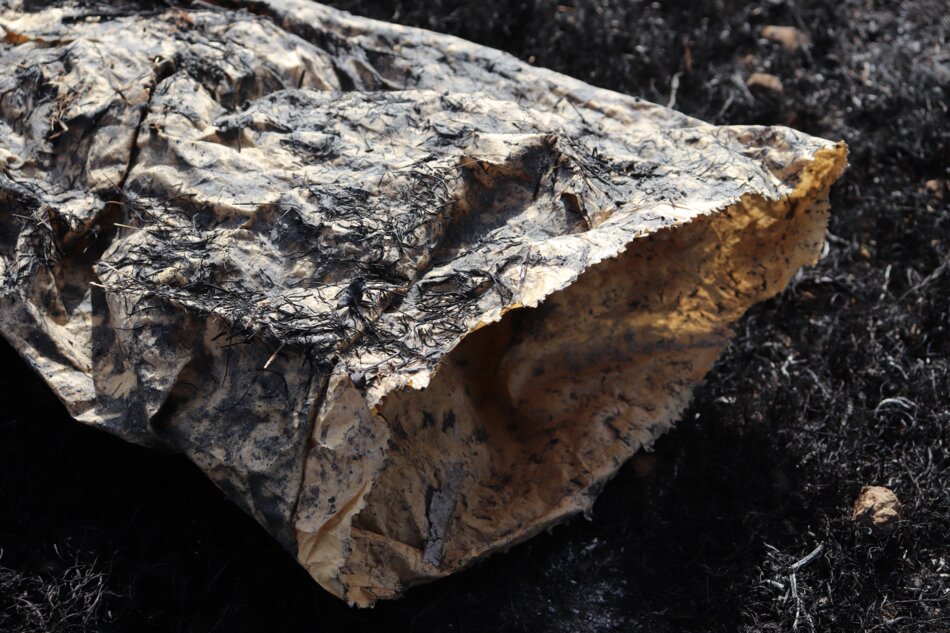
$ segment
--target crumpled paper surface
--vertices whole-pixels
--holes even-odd
[[[598,490],[625,460],[669,428],[728,341],[731,326],[749,306],[780,291],[799,267],[815,260],[823,243],[829,188],[846,166],[845,146],[783,128],[711,126],[668,109],[594,87],[456,38],[354,17],[304,0],[252,0],[164,10],[96,12],[70,3],[38,10],[17,0],[0,8],[0,331],[47,381],[76,419],[136,442],[183,453],[285,545],[324,588],[356,605],[396,596],[408,585],[449,574],[590,507]]]

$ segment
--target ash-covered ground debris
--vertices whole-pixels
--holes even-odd
[[[654,467],[625,468],[594,505],[595,522],[577,521],[460,575],[410,592],[405,599],[356,613],[321,592],[267,535],[183,461],[146,451],[74,424],[10,349],[4,346],[4,413],[0,426],[0,630],[311,630],[315,622],[330,630],[589,631],[945,631],[950,625],[950,310],[950,159],[948,13],[939,1],[913,1],[889,8],[866,2],[746,3],[508,2],[476,2],[337,2],[333,5],[362,14],[457,34],[592,83],[662,103],[715,123],[788,124],[811,134],[848,140],[851,168],[835,189],[828,249],[818,266],[803,272],[782,296],[754,309],[740,324],[734,342],[675,431],[656,444]],[[851,505],[865,485],[886,485],[902,500],[901,518],[894,532],[878,536],[854,527]],[[794,51],[762,33],[770,25],[793,26],[807,37]],[[756,71],[778,77],[783,91],[751,90],[746,80]],[[70,602],[55,597],[72,585],[88,597]]]

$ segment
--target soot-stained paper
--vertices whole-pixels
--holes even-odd
[[[846,166],[845,147],[782,127],[712,126],[657,105],[591,86],[456,38],[351,16],[304,0],[251,0],[156,11],[121,7],[104,11],[67,3],[41,9],[16,0],[0,6],[0,330],[54,390],[76,419],[135,442],[183,453],[274,535],[326,589],[358,606],[393,597],[412,584],[449,574],[590,507],[599,488],[628,458],[672,426],[747,307],[781,291],[799,267],[814,262],[824,241],[828,189]]]

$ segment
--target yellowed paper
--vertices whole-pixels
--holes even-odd
[[[353,604],[369,605],[419,582],[447,575],[589,507],[599,489],[624,461],[670,427],[727,343],[732,325],[749,306],[781,291],[799,267],[814,262],[824,241],[828,189],[846,167],[845,147],[785,128],[710,126],[665,108],[591,86],[455,38],[354,17],[303,0],[247,2],[248,11],[220,8],[89,19],[77,8],[33,11],[15,1],[0,14],[0,244],[1,332],[46,380],[77,419],[133,441],[184,453],[290,550],[322,586]]]

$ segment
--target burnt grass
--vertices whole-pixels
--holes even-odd
[[[47,389],[4,343],[0,435],[0,631],[752,631],[946,631],[950,629],[950,213],[950,113],[950,10],[941,0],[889,3],[866,1],[662,3],[609,1],[342,1],[332,3],[356,13],[460,35],[604,87],[667,104],[676,82],[675,108],[713,123],[782,124],[849,143],[851,168],[833,191],[828,248],[818,265],[801,272],[782,295],[751,310],[738,325],[735,341],[701,388],[685,418],[648,455],[636,457],[604,490],[589,521],[580,518],[452,578],[412,590],[405,598],[362,611],[349,609],[317,587],[283,550],[185,460],[133,446],[73,422]],[[890,535],[873,535],[850,522],[850,505],[867,484],[888,485],[903,502],[903,519]],[[809,35],[809,46],[792,52],[759,36],[767,24],[795,26]],[[784,84],[782,94],[744,85],[755,71],[772,73]],[[792,565],[817,549],[819,554],[793,572]]]

